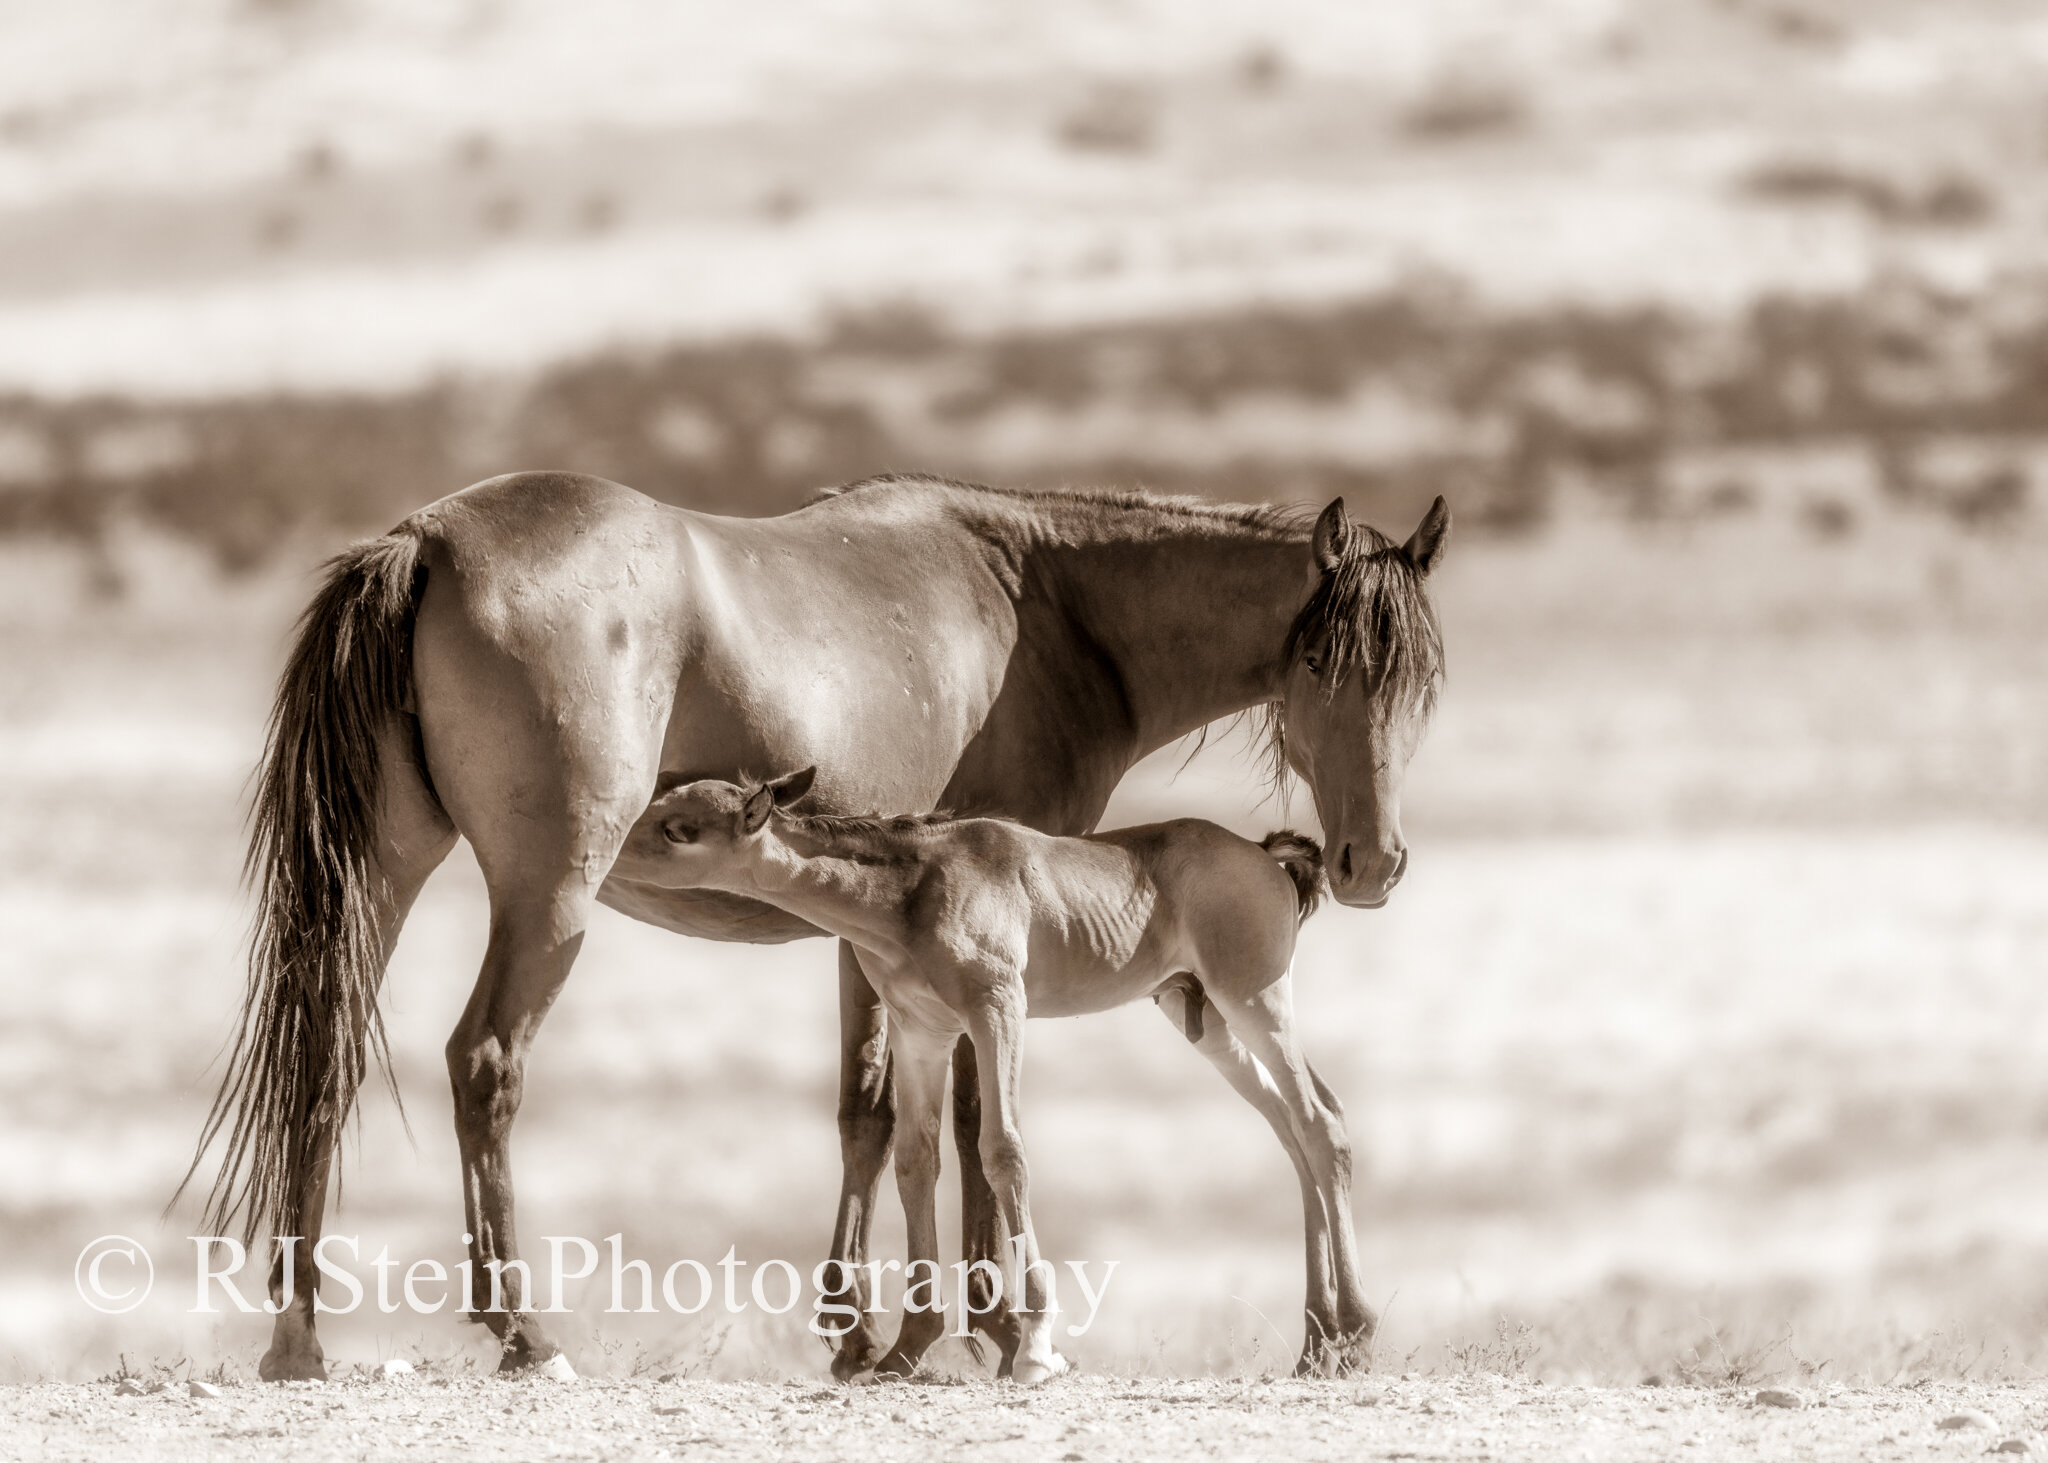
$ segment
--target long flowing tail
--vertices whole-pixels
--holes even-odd
[[[330,561],[325,583],[304,614],[274,702],[253,804],[245,877],[258,891],[240,1032],[180,1196],[216,1137],[227,1132],[227,1150],[207,1203],[209,1232],[226,1233],[239,1214],[243,1238],[253,1241],[264,1224],[275,1234],[296,1233],[300,1192],[313,1167],[324,1162],[359,1089],[371,1047],[390,1073],[376,997],[385,958],[376,904],[380,734],[409,699],[412,622],[422,567],[418,529],[405,524],[390,534],[352,547]]]
[[[1317,908],[1327,888],[1327,884],[1321,848],[1317,842],[1292,830],[1278,830],[1263,839],[1260,846],[1279,863],[1295,885],[1300,920],[1305,921]]]

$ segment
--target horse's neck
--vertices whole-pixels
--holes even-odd
[[[1284,669],[1282,653],[1289,627],[1313,586],[1307,527],[1293,531],[1199,515],[1133,521],[1130,536],[1055,543],[1038,551],[1077,633],[1112,664],[1129,711],[1135,758],[1220,718],[1279,697]]]

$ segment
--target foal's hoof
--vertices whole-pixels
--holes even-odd
[[[1048,1354],[1046,1361],[1023,1356],[1016,1358],[1012,1371],[1012,1378],[1020,1386],[1036,1386],[1068,1370],[1068,1364],[1063,1356],[1055,1351]]]
[[[1372,1357],[1372,1339],[1369,1333],[1358,1332],[1350,1335],[1333,1337],[1313,1336],[1307,1343],[1295,1369],[1295,1376],[1304,1378],[1327,1377],[1335,1378],[1365,1373],[1370,1370]]]

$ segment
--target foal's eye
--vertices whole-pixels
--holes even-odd
[[[663,833],[668,842],[678,844],[687,844],[695,842],[697,837],[697,830],[677,823],[669,823],[663,825]]]

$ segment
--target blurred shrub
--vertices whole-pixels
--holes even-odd
[[[1941,169],[1919,179],[1900,179],[1863,166],[1821,159],[1793,158],[1765,162],[1741,178],[1740,189],[1753,197],[1783,204],[1848,204],[1887,224],[1938,227],[1968,227],[1986,222],[1997,213],[1997,201],[1985,183],[1955,169]]]
[[[1412,138],[1428,141],[1459,141],[1520,131],[1529,121],[1533,110],[1525,90],[1513,79],[1489,68],[1459,64],[1438,74],[1400,115],[1401,130]]]
[[[1158,102],[1152,91],[1133,83],[1102,83],[1060,118],[1055,133],[1062,145],[1074,151],[1135,154],[1149,151],[1155,142],[1158,124]]]
[[[1242,498],[1348,497],[1371,518],[1407,517],[1439,490],[1454,495],[1464,525],[1507,529],[1587,506],[1640,518],[1770,514],[1837,538],[1888,513],[1925,512],[1988,531],[2026,516],[2048,477],[2048,288],[1974,301],[1892,279],[1852,297],[1767,299],[1735,318],[1695,319],[1649,308],[1488,310],[1442,282],[1420,280],[1370,299],[991,335],[959,335],[912,304],[885,305],[841,316],[820,341],[740,340],[570,362],[522,384],[448,384],[398,397],[296,396],[188,404],[0,399],[0,527],[98,536],[111,519],[141,515],[211,544],[225,564],[253,564],[297,528],[374,530],[464,483],[525,466],[587,470],[708,512],[783,512],[829,484],[888,470],[926,470],[1013,483],[1113,482]]]

